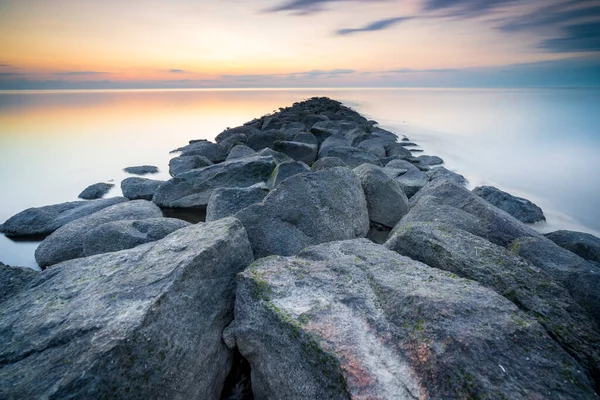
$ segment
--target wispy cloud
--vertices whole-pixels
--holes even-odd
[[[449,73],[459,71],[456,69],[443,68],[441,69],[417,69],[401,68],[399,69],[392,70],[386,71],[383,72],[388,73],[399,74],[418,73]]]
[[[21,75],[20,73],[12,72],[0,72],[0,77],[11,77]]]
[[[171,73],[186,73],[186,71],[185,70],[177,69],[169,69],[168,72]]]
[[[221,78],[230,80],[249,81],[263,81],[267,82],[271,80],[290,80],[307,79],[330,78],[345,75],[353,74],[357,71],[350,69],[333,69],[331,70],[315,70],[282,74],[263,74],[227,75],[222,75]]]
[[[567,26],[563,30],[563,35],[559,37],[545,40],[542,44],[541,47],[551,52],[595,52],[600,51],[600,21]]]
[[[289,11],[293,12],[297,15],[306,15],[325,10],[327,4],[339,2],[348,2],[363,3],[367,4],[375,2],[380,2],[391,1],[389,0],[292,0],[266,10],[269,12],[276,12]]]
[[[498,7],[517,2],[517,0],[424,0],[423,9],[426,12],[431,12],[444,11],[444,16],[465,17],[472,17],[488,13]]]
[[[104,75],[109,74],[108,72],[90,71],[66,71],[64,72],[58,72],[53,74],[53,75],[60,76],[78,76],[97,75]]]
[[[336,32],[339,35],[347,35],[355,33],[362,32],[378,31],[387,29],[397,24],[411,19],[411,17],[396,17],[372,22],[363,27],[359,28],[353,28],[341,29]]]

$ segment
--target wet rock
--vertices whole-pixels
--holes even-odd
[[[152,200],[155,193],[161,185],[165,183],[165,181],[134,177],[124,179],[121,183],[121,189],[124,196],[125,197],[131,200]]]
[[[139,175],[154,174],[159,172],[159,169],[155,166],[147,165],[143,165],[141,166],[137,166],[127,167],[123,169],[124,172],[136,175]]]
[[[311,170],[305,163],[297,161],[290,161],[288,162],[284,162],[277,165],[272,174],[270,178],[267,182],[267,186],[272,189],[277,186],[286,179],[294,175],[306,172],[310,172]]]
[[[269,188],[263,183],[244,188],[218,188],[213,191],[208,203],[206,211],[206,221],[212,221],[227,217],[232,216],[241,210],[253,204],[260,203],[269,192]]]
[[[20,292],[27,287],[28,283],[35,279],[40,272],[27,268],[10,266],[0,262],[0,304],[4,301]]]
[[[161,207],[172,208],[196,208],[206,206],[214,189],[221,187],[247,187],[268,180],[277,163],[272,156],[261,157],[259,152],[258,156],[239,159],[235,159],[201,169],[181,174],[161,185],[155,194],[153,201]]]
[[[437,222],[403,222],[395,230],[386,243],[386,247],[410,258],[428,265],[475,281],[512,301],[518,307],[540,323],[555,341],[561,345],[569,354],[585,367],[591,379],[600,384],[600,334],[595,323],[572,298],[567,289],[542,269],[535,267],[511,251],[462,230]]]
[[[168,218],[150,218],[141,220],[123,220],[106,223],[93,228],[88,232],[84,234],[83,247],[83,254],[87,257],[93,255],[129,249],[145,243],[156,241],[161,239],[173,232],[191,224],[180,219]]]
[[[362,164],[367,163],[379,166],[381,165],[378,157],[367,151],[351,147],[335,147],[326,149],[323,153],[321,153],[320,157],[336,157],[342,160],[345,164],[351,168],[354,168]]]
[[[70,202],[40,207],[26,209],[10,218],[0,226],[0,231],[8,236],[13,236],[18,237],[23,236],[46,235],[51,233],[68,223],[82,217],[86,216],[113,205],[129,201],[129,200],[123,197],[115,197],[113,198],[85,201]]]
[[[321,171],[296,175],[285,180],[260,203],[246,208],[236,214],[246,229],[256,257],[261,257],[273,254],[291,255],[310,245],[323,242],[366,236],[369,229],[367,205],[362,187],[357,176],[347,168],[338,167]]]
[[[311,169],[314,171],[318,171],[330,168],[339,167],[346,167],[346,165],[340,158],[334,157],[324,157],[319,159],[314,163],[312,164]]]
[[[363,164],[353,170],[360,180],[365,194],[370,221],[392,228],[408,211],[408,200],[400,184],[386,174],[382,168],[371,164]]]
[[[564,230],[560,230],[544,235],[549,239],[561,247],[570,251],[587,260],[592,261],[600,262],[600,238],[587,233]]]
[[[100,182],[102,183],[97,183],[89,186],[80,193],[78,197],[82,199],[89,200],[97,199],[101,198],[110,191],[111,188],[114,187],[114,184],[106,183]]]
[[[546,398],[548,394],[565,399],[594,398],[592,386],[576,361],[550,338],[539,324],[506,299],[476,283],[427,266],[363,239],[328,243],[308,248],[295,257],[269,257],[258,260],[238,276],[235,312],[235,335],[239,351],[251,364],[253,392],[256,398],[359,398],[403,399],[520,398],[524,395],[533,398]]]
[[[491,186],[481,186],[474,189],[473,192],[490,203],[506,212],[524,223],[532,223],[545,220],[542,209],[530,201],[522,198],[513,196],[508,193]]]
[[[170,175],[174,177],[185,172],[195,169],[197,169],[212,165],[213,163],[207,158],[203,156],[196,155],[194,156],[182,156],[176,157],[170,160],[169,165],[169,171]]]
[[[294,160],[302,162],[310,166],[315,160],[317,156],[317,146],[315,145],[305,143],[290,141],[276,141],[273,145],[274,150],[285,154]]]
[[[41,242],[35,252],[35,258],[37,263],[42,267],[46,267],[67,260],[75,258],[84,257],[83,244],[85,234],[94,228],[109,222],[124,220],[133,220],[162,217],[162,213],[158,207],[149,201],[141,200],[136,200],[128,202],[114,205],[82,218],[76,220],[64,225]]]
[[[256,155],[256,152],[248,146],[239,144],[233,147],[230,151],[226,159],[227,161],[240,158],[250,157]]]
[[[232,365],[232,353],[221,340],[221,332],[232,320],[236,274],[244,269],[252,260],[252,253],[242,226],[233,218],[181,229],[161,240],[128,250],[69,261],[38,274],[25,290],[1,303],[3,316],[0,320],[0,335],[3,345],[0,349],[0,399],[42,398],[127,398],[162,399],[219,398],[226,377]]]

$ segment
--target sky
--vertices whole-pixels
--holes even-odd
[[[176,88],[335,87],[483,87],[600,86],[600,0],[195,0],[0,0],[0,90],[37,89]]]

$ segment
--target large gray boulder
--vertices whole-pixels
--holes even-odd
[[[408,157],[412,156],[412,153],[408,150],[400,143],[392,142],[394,143],[388,143],[386,146],[386,156],[390,157],[394,156],[401,157]]]
[[[311,168],[313,171],[317,171],[337,167],[346,167],[346,164],[340,159],[336,157],[324,157],[319,159],[314,163],[312,164]]]
[[[356,147],[363,150],[367,151],[373,154],[379,158],[386,157],[386,145],[389,144],[389,141],[379,138],[371,138],[360,142]]]
[[[448,399],[479,398],[502,399],[532,398],[595,399],[591,383],[578,363],[554,341],[538,323],[505,298],[476,283],[422,264],[363,239],[322,244],[306,249],[295,257],[269,257],[258,260],[239,275],[235,311],[235,335],[239,351],[250,362],[254,397],[262,399],[372,398],[377,399]]]
[[[379,166],[381,165],[379,158],[370,152],[352,147],[333,147],[325,150],[318,156],[323,157],[336,157],[342,160],[349,168],[354,168],[365,163],[368,163]]]
[[[369,218],[372,221],[390,228],[394,227],[399,220],[408,212],[408,200],[400,184],[386,174],[382,168],[371,164],[363,164],[353,170],[360,180],[364,191],[367,203]]]
[[[101,182],[99,183],[93,184],[84,189],[84,190],[77,196],[82,199],[89,200],[97,199],[101,198],[110,191],[111,188],[114,187],[114,184]]]
[[[217,188],[212,193],[209,200],[206,211],[206,221],[212,221],[235,215],[239,211],[253,204],[260,203],[269,192],[267,185],[263,183],[244,188]]]
[[[466,186],[468,182],[465,177],[442,166],[430,169],[426,174],[430,181],[447,180],[462,186]]]
[[[17,237],[22,236],[45,235],[49,234],[67,223],[86,216],[113,205],[130,201],[126,198],[122,197],[116,197],[112,198],[87,201],[77,201],[27,209],[11,217],[0,226],[0,231],[8,236],[13,236]]]
[[[561,247],[566,249],[589,261],[593,261],[600,262],[600,238],[587,233],[564,230],[554,231],[545,235],[545,236]]]
[[[152,200],[155,193],[161,185],[165,183],[165,181],[148,179],[139,177],[131,177],[123,180],[120,185],[123,196],[131,200]]]
[[[326,139],[321,144],[319,148],[319,156],[321,157],[325,154],[326,150],[331,148],[338,147],[351,147],[351,140],[347,138],[341,134],[337,134],[330,136]]]
[[[369,229],[367,205],[362,187],[358,178],[350,169],[338,167],[327,170],[296,175],[285,180],[261,202],[246,208],[236,214],[246,229],[256,257],[261,257],[273,254],[292,255],[306,247],[318,243],[366,236]]]
[[[512,252],[465,231],[437,222],[402,222],[394,231],[384,246],[390,249],[435,268],[441,269],[475,281],[512,301],[518,307],[540,323],[557,343],[586,368],[588,375],[600,385],[600,333],[595,322],[587,314],[573,299],[566,288],[545,271],[534,266]]]
[[[228,154],[228,150],[225,146],[207,141],[201,140],[175,150],[172,152],[181,152],[181,156],[204,156],[213,163],[221,162],[225,160]]]
[[[86,234],[92,229],[105,223],[123,220],[133,220],[162,217],[162,213],[160,209],[151,202],[143,200],[137,200],[114,205],[90,215],[71,222],[61,227],[41,242],[35,252],[35,257],[36,261],[40,267],[44,267],[75,258],[84,257],[83,242]]]
[[[205,167],[213,164],[209,159],[204,156],[195,155],[193,156],[182,156],[176,157],[170,160],[169,165],[169,171],[170,175],[174,177],[178,175],[191,170]]]
[[[266,148],[273,148],[275,141],[284,141],[288,139],[285,133],[281,132],[277,130],[270,130],[254,134],[247,139],[246,145],[256,151]]]
[[[294,137],[293,141],[296,142],[304,143],[316,146],[318,147],[319,143],[317,139],[313,134],[306,132],[298,132]]]
[[[530,201],[526,199],[514,196],[508,193],[491,186],[481,186],[474,189],[472,192],[521,221],[525,223],[532,223],[540,221],[545,221],[545,218],[542,209]]]
[[[172,208],[196,208],[206,206],[214,189],[221,187],[247,187],[268,180],[276,165],[275,159],[271,156],[258,156],[232,160],[200,169],[181,174],[161,185],[155,194],[153,200],[159,207]]]
[[[328,117],[324,115],[313,114],[309,114],[304,117],[301,122],[307,127],[310,128],[319,122],[329,121]]]
[[[141,244],[147,243],[159,240],[171,233],[191,224],[180,219],[162,218],[152,218],[140,220],[122,220],[106,223],[93,228],[88,232],[84,234],[83,245],[83,250],[84,256],[88,256],[105,253],[118,251],[135,247]]]
[[[15,295],[27,287],[28,283],[35,279],[40,272],[28,268],[18,267],[13,267],[0,262],[0,303]]]
[[[215,137],[215,141],[220,144],[224,141],[236,135],[244,135],[248,137],[252,135],[260,132],[260,130],[255,127],[251,126],[241,126],[233,128],[228,128]]]
[[[3,313],[0,319],[0,399],[122,398],[133,399],[164,399],[219,398],[227,375],[232,364],[232,354],[221,340],[221,332],[232,321],[236,274],[244,269],[252,260],[252,253],[243,226],[233,218],[181,229],[161,240],[128,250],[69,261],[38,274],[24,290],[0,304]]]
[[[285,154],[297,161],[310,165],[314,162],[317,156],[317,151],[318,147],[316,145],[299,142],[291,141],[276,141],[273,145],[274,150]]]
[[[267,186],[272,189],[279,185],[283,181],[291,176],[306,172],[310,172],[311,170],[305,163],[297,161],[287,161],[289,162],[284,162],[277,165],[268,181],[267,182]]]
[[[388,175],[395,178],[396,181],[401,185],[403,190],[408,198],[412,197],[427,184],[428,180],[426,175],[410,162],[403,160],[392,160],[385,166],[385,170]]]
[[[254,150],[247,146],[242,144],[241,144],[234,146],[230,151],[226,159],[226,160],[230,160],[254,156],[256,153]]]

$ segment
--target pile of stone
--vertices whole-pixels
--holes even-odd
[[[66,203],[25,210],[5,222],[0,228],[8,236],[46,235],[34,254],[43,272],[0,265],[0,398],[200,398],[317,399],[365,398],[398,399],[519,398],[594,399],[600,391],[600,240],[590,235],[561,231],[544,237],[524,223],[544,218],[535,204],[488,186],[468,191],[465,178],[443,167],[438,156],[415,156],[415,143],[383,129],[342,104],[326,98],[313,98],[216,135],[215,143],[199,139],[173,151],[181,153],[169,163],[171,179],[165,182],[136,177],[122,181],[123,197]],[[175,211],[205,215],[206,221],[194,224],[165,216]]]

